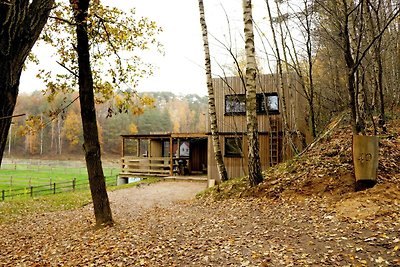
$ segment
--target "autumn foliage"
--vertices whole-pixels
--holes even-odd
[[[51,102],[40,92],[34,92],[30,94],[20,94],[15,113],[26,113],[26,116],[15,118],[7,144],[6,156],[34,156],[51,157],[55,155],[66,158],[72,154],[80,154],[82,150],[82,131],[81,120],[79,116],[79,103],[75,94],[58,95]],[[120,152],[120,134],[126,134],[160,132],[205,132],[206,124],[206,112],[207,98],[196,95],[176,95],[172,93],[161,92],[144,94],[136,100],[138,104],[130,107],[125,111],[121,113],[110,112],[110,105],[114,105],[115,98],[104,103],[97,104],[99,136],[103,151],[106,156],[117,156]]]

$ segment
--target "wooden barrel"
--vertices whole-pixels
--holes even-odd
[[[353,147],[352,145],[353,153],[353,159],[355,174],[356,182],[363,181],[368,181],[376,183],[376,179],[378,166],[379,145],[379,139],[377,136],[373,136],[353,135]]]

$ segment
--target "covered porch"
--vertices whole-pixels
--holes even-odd
[[[193,176],[194,175],[207,173],[207,137],[205,133],[161,133],[159,134],[149,134],[143,135],[139,134],[133,135],[121,135],[122,140],[121,147],[122,154],[121,157],[121,170],[118,178],[127,180],[131,178],[146,176],[171,177]]]

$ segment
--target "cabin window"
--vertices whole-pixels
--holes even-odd
[[[243,141],[241,137],[225,137],[225,157],[242,157],[242,143]]]
[[[279,114],[279,101],[278,94],[275,92],[271,93],[257,93],[256,98],[256,108],[257,114]],[[246,111],[246,98],[245,94],[239,94],[235,95],[225,95],[225,115],[245,115]]]
[[[279,113],[279,103],[278,94],[276,93],[260,93],[256,95],[257,99],[257,113],[260,114],[275,114]]]
[[[244,94],[239,94],[235,95],[226,95],[225,98],[225,114],[229,115],[240,114],[245,114],[246,110],[246,99]]]

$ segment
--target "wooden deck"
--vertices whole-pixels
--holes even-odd
[[[207,175],[180,175],[178,176],[169,176],[163,177],[163,179],[168,180],[178,180],[189,181],[193,181],[206,182],[207,180]]]

